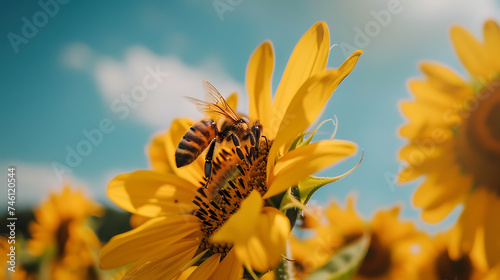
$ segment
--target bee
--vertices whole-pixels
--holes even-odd
[[[238,157],[243,161],[245,158],[240,145],[242,141],[249,141],[251,146],[248,152],[248,157],[255,159],[258,155],[262,126],[258,121],[252,123],[245,117],[236,113],[229,105],[223,97],[211,83],[203,80],[202,85],[205,92],[205,101],[189,97],[187,98],[196,105],[198,110],[203,113],[206,117],[195,123],[188,129],[181,139],[175,152],[175,161],[178,168],[191,164],[206,149],[208,149],[205,159],[204,174],[207,179],[207,185],[210,181],[212,172],[212,162],[215,152],[220,144],[224,141],[230,141],[234,144]]]

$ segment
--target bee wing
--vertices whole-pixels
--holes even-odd
[[[217,107],[217,109],[214,108],[216,112],[225,116],[231,119],[236,122],[240,119],[239,117],[229,105],[224,98],[212,84],[207,81],[202,81],[202,85],[205,92],[206,103],[213,105],[215,105],[211,107]]]
[[[235,122],[239,120],[238,116],[232,111],[233,115],[225,109],[225,108],[218,104],[213,103],[204,101],[194,98],[190,97],[186,97],[189,101],[195,104],[198,110],[208,117],[209,117],[214,120],[216,120],[223,116],[234,121]]]

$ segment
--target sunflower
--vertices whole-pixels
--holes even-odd
[[[418,264],[418,271],[419,279],[437,280],[446,279],[455,279],[466,280],[485,279],[486,272],[485,265],[484,254],[478,250],[472,250],[469,254],[465,254],[459,259],[455,260],[450,257],[449,250],[451,243],[452,231],[438,234],[436,237],[430,237],[426,235],[422,235],[418,242],[422,253],[418,256],[419,260],[415,260]],[[480,249],[479,246],[474,249]]]
[[[355,209],[353,198],[349,197],[346,209],[341,209],[337,204],[333,203],[321,214],[311,214],[306,211],[305,220],[305,228],[312,230],[313,236],[303,239],[295,237],[291,238],[292,257],[295,261],[294,266],[297,279],[305,279],[309,274],[325,265],[339,250],[362,237],[367,231],[371,236],[371,241],[366,255],[352,279],[362,280],[375,279],[415,279],[414,261],[419,252],[414,249],[418,245],[417,241],[421,233],[417,231],[411,222],[403,222],[398,219],[400,208],[396,207],[391,209],[378,211],[371,221],[367,222],[360,218]]]
[[[110,182],[107,192],[112,201],[122,208],[134,214],[150,219],[131,231],[113,237],[101,252],[100,265],[105,269],[134,264],[123,278],[152,279],[174,279],[187,268],[196,266],[187,279],[225,279],[258,278],[257,274],[276,268],[285,252],[286,243],[291,227],[289,219],[268,199],[288,190],[312,174],[354,153],[357,147],[351,142],[331,139],[313,143],[296,141],[315,120],[336,87],[352,70],[362,51],[356,51],[337,69],[325,69],[329,51],[329,33],[325,22],[319,22],[309,29],[295,47],[276,92],[274,100],[271,105],[271,80],[274,64],[273,48],[270,42],[264,42],[253,53],[247,66],[246,83],[249,99],[249,120],[261,122],[263,138],[257,139],[260,148],[257,153],[248,153],[248,143],[242,143],[243,160],[232,145],[226,145],[214,156],[211,180],[207,182],[204,176],[204,158],[203,154],[192,163],[180,168],[176,168],[175,150],[184,133],[194,124],[193,120],[183,118],[175,120],[167,133],[156,136],[148,150],[153,171],[138,171],[117,176]],[[233,109],[237,98],[233,96],[227,100]]]
[[[44,202],[34,211],[35,221],[30,223],[29,228],[31,238],[28,242],[28,250],[35,257],[48,256],[51,260],[50,279],[97,279],[97,273],[94,267],[95,259],[94,254],[100,249],[100,243],[97,237],[91,228],[86,224],[90,216],[100,216],[102,213],[102,208],[93,202],[85,198],[80,191],[73,192],[69,186],[65,186],[61,194],[51,194],[48,200]]]
[[[459,58],[470,75],[467,82],[450,69],[434,63],[423,63],[421,68],[425,76],[424,80],[412,80],[409,84],[410,90],[415,97],[415,101],[406,101],[401,106],[402,112],[410,121],[399,130],[402,136],[410,141],[399,153],[400,159],[407,162],[407,166],[398,175],[398,182],[407,182],[426,174],[426,179],[414,194],[413,201],[415,205],[423,208],[422,217],[429,222],[437,222],[442,220],[458,205],[463,203],[464,208],[453,236],[454,243],[450,253],[455,260],[471,250],[474,239],[482,234],[488,263],[491,267],[500,262],[500,226],[498,219],[500,212],[500,83],[498,79],[500,71],[500,29],[497,23],[489,19],[484,25],[484,42],[478,42],[469,32],[458,26],[451,28],[451,38]]]

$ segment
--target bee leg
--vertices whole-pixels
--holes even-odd
[[[252,160],[254,159],[254,149],[253,145],[249,150],[248,146],[245,146],[246,156],[247,161],[251,164],[252,164]]]
[[[206,189],[208,189],[208,186],[211,182],[212,178],[210,177],[211,178],[207,178],[207,180],[203,188]]]
[[[255,146],[255,137],[253,132],[252,131],[248,132],[246,135],[242,136],[244,137],[241,139],[245,141],[249,139],[250,141],[251,146]]]
[[[213,139],[210,144],[205,160],[205,164],[204,169],[206,179],[207,177],[207,182],[205,186],[206,189],[211,180],[212,166],[212,161],[216,143],[216,139]]]
[[[258,157],[259,152],[259,148],[261,133],[260,129],[257,125],[253,125],[251,129],[253,135],[256,141],[255,140],[255,145],[252,144],[255,148],[254,160],[257,156]]]
[[[266,145],[266,149],[269,150],[268,141],[266,136],[265,138],[264,134],[262,137],[265,139]]]
[[[255,147],[251,147],[249,153],[249,158],[252,159],[252,157],[255,161],[256,157],[256,151]],[[250,162],[252,161],[250,160],[249,160]]]
[[[237,151],[238,157],[242,160],[246,159],[245,158],[242,151],[241,150],[240,146],[240,142],[238,138],[235,134],[231,134],[231,136],[230,136],[236,148],[236,153]]]
[[[251,129],[247,134],[243,136],[242,140],[246,141],[246,140],[250,139],[250,144],[251,146],[250,151],[247,150],[248,157],[255,160],[258,155],[259,146],[260,132],[260,128],[256,125],[251,128]]]

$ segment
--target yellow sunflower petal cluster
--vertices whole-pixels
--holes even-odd
[[[214,167],[210,182],[204,179],[204,157],[200,156],[193,163],[180,168],[176,167],[175,150],[184,133],[195,123],[189,119],[178,119],[173,122],[168,132],[155,137],[148,149],[153,171],[145,170],[119,175],[110,182],[107,193],[111,200],[122,208],[147,220],[130,231],[113,237],[101,252],[100,265],[106,269],[133,264],[124,277],[139,279],[194,279],[226,279],[257,278],[257,273],[264,273],[277,267],[282,258],[291,227],[289,219],[267,199],[286,191],[316,172],[339,161],[355,152],[356,148],[354,143],[338,140],[325,140],[291,149],[292,144],[316,119],[336,87],[353,69],[362,51],[356,51],[337,69],[326,69],[330,45],[329,30],[324,22],[319,22],[310,28],[297,44],[288,62],[273,101],[271,97],[271,81],[274,65],[274,51],[270,42],[264,42],[251,55],[246,74],[246,84],[249,97],[249,119],[262,123],[262,134],[266,138],[259,139],[260,149],[255,157],[242,159],[236,155],[234,147],[226,146],[214,157]],[[236,104],[236,98],[231,97],[227,103]]]
[[[370,244],[366,255],[352,279],[364,280],[371,279],[421,279],[417,277],[416,261],[420,253],[418,241],[422,233],[416,230],[412,222],[404,222],[399,219],[400,207],[395,207],[391,209],[378,211],[370,221],[363,220],[355,210],[353,197],[348,198],[346,208],[342,209],[339,205],[333,203],[326,209],[318,214],[306,214],[304,227],[312,231],[313,235],[307,238],[291,238],[292,257],[294,261],[295,275],[297,279],[304,279],[313,272],[328,263],[332,257],[344,247],[359,239],[365,234],[370,234]]]
[[[100,216],[102,213],[102,207],[84,197],[81,191],[72,191],[70,186],[65,186],[60,194],[53,194],[34,211],[35,220],[29,224],[29,230],[31,237],[27,245],[29,252],[36,257],[47,256],[50,260],[50,275],[51,279],[92,279],[96,272],[94,266],[96,259],[95,253],[100,249],[100,242],[92,229],[87,225],[88,219],[92,216]]]
[[[464,79],[448,68],[434,63],[425,63],[420,66],[425,78],[410,81],[409,88],[415,99],[401,104],[401,110],[410,121],[400,129],[400,134],[409,141],[399,154],[400,159],[407,162],[407,166],[399,175],[399,182],[407,182],[424,175],[425,180],[415,193],[413,199],[415,205],[422,208],[422,218],[429,222],[437,222],[445,218],[458,204],[463,204],[464,208],[451,238],[453,243],[449,251],[455,260],[470,252],[476,239],[480,239],[485,250],[487,262],[490,267],[500,263],[500,224],[497,219],[500,215],[500,43],[500,28],[496,22],[489,20],[484,25],[484,42],[477,41],[466,29],[456,26],[451,29],[451,38],[459,58],[471,77]]]

